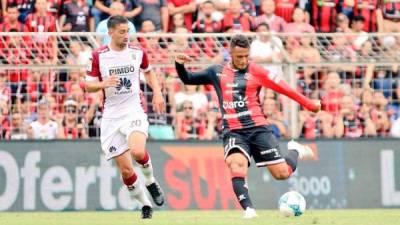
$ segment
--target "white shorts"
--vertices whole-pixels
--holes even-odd
[[[149,125],[146,113],[137,113],[125,118],[117,119],[107,119],[103,118],[101,122],[101,133],[100,138],[102,150],[107,160],[122,154],[129,149],[128,142],[129,135],[133,132],[140,132],[148,136],[148,129]]]

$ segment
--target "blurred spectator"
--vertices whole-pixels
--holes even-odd
[[[282,41],[277,37],[272,34],[259,34],[255,40],[251,43],[250,50],[250,56],[253,61],[257,63],[265,64],[270,63],[277,63],[282,62],[283,58],[282,52],[283,48]],[[272,73],[279,74],[277,75],[282,75],[282,67],[279,65],[265,65],[264,67]],[[267,23],[262,23],[258,25],[256,31],[259,33],[269,33],[269,27]]]
[[[196,10],[196,5],[195,0],[167,0],[168,4],[168,11],[171,19],[177,14],[183,14],[184,16],[184,22],[186,27],[188,31],[191,31],[193,22],[192,19],[193,14]],[[170,23],[169,28],[170,32],[174,30],[173,23]]]
[[[321,97],[321,99],[322,109],[334,115],[337,115],[340,111],[341,100],[344,96],[344,92],[340,89],[341,80],[337,72],[330,72],[327,77],[325,81],[324,80],[323,91],[324,91]]]
[[[37,102],[40,98],[41,100],[43,94],[51,92],[50,84],[54,81],[49,78],[51,77],[48,71],[44,70],[31,70],[31,73],[27,80],[27,92],[32,102]]]
[[[78,114],[78,107],[77,102],[71,99],[67,99],[64,103],[64,117],[61,122],[57,121],[58,122],[58,126],[60,126],[59,131],[59,138],[64,139],[83,139],[88,138],[84,121]]]
[[[111,39],[108,34],[107,22],[109,18],[103,20],[97,25],[96,29],[96,33],[103,35],[103,37],[101,41],[99,41],[102,45],[106,45],[110,43]],[[121,2],[115,1],[110,6],[110,13],[109,11],[110,16],[119,15],[123,15],[125,11],[124,6]],[[136,33],[136,30],[132,22],[128,21],[129,29],[129,35],[132,35]]]
[[[193,31],[199,33],[217,33],[221,32],[222,26],[221,22],[220,20],[216,20],[213,16],[213,15],[216,11],[215,6],[213,2],[209,0],[207,0],[202,3],[200,7],[201,14],[202,16],[197,19],[193,25]]]
[[[332,45],[328,47],[326,54],[327,54],[326,58],[332,62],[354,62],[357,60],[356,55],[356,53],[351,45],[343,34],[344,33],[335,33],[337,34],[333,37],[332,44]],[[331,67],[331,70],[335,70],[337,69],[343,71],[352,71],[356,68],[355,67],[351,65],[343,65],[345,64],[335,67]]]
[[[177,37],[172,41],[174,42],[169,43],[168,48],[169,52],[183,52],[188,55],[194,60],[198,60],[201,55],[201,50],[195,41],[187,35],[189,31],[185,28],[177,28],[176,30],[175,28],[175,33],[179,33],[184,35]]]
[[[138,23],[139,24],[141,25],[145,20],[151,20],[155,26],[156,27],[156,31],[160,31],[167,32],[169,27],[169,14],[167,6],[167,0],[138,0],[138,4],[142,7],[142,11],[139,16],[140,19]]]
[[[35,13],[31,13],[27,16],[26,25],[29,32],[38,32],[37,35],[32,36],[32,51],[34,55],[33,58],[36,63],[43,64],[57,64],[58,60],[57,55],[57,42],[55,36],[50,36],[43,34],[46,32],[56,32],[56,18],[52,15],[48,14],[47,9],[47,0],[36,0],[35,7]]]
[[[104,20],[110,16],[115,15],[111,6],[114,2],[119,2],[123,5],[124,11],[122,15],[126,17],[130,20],[132,20],[142,12],[142,6],[138,5],[136,0],[95,0],[95,7],[101,12],[100,19],[100,20]]]
[[[388,134],[390,127],[390,123],[387,105],[388,105],[388,101],[385,97],[382,92],[375,92],[373,95],[373,103],[374,107],[371,113],[371,119],[375,126],[377,135],[381,137],[386,137]]]
[[[286,137],[288,136],[288,132],[284,122],[284,118],[282,112],[279,110],[277,101],[275,99],[271,98],[265,98],[263,104],[263,112],[267,119],[267,121],[272,130],[274,134],[277,138]]]
[[[363,32],[365,18],[361,16],[354,16],[352,22],[352,29],[356,36],[353,36],[353,45],[356,50],[360,49],[363,44],[369,39],[368,32],[367,34],[364,30]]]
[[[84,78],[85,74],[80,71],[82,70],[78,69],[70,69],[68,75],[68,81],[64,84],[65,88],[65,90],[69,93],[71,93],[72,85],[76,84],[80,86],[84,85]]]
[[[32,111],[33,105],[29,100],[29,99],[26,94],[23,97],[17,98],[16,104],[17,106],[17,111],[21,113],[23,119],[23,123],[30,124],[35,120],[36,120],[36,114]]]
[[[10,139],[15,140],[21,140],[26,139],[28,138],[27,129],[27,124],[24,123],[21,113],[20,113],[17,111],[16,111],[12,114],[11,119],[11,124]]]
[[[149,59],[150,62],[155,62],[164,63],[168,62],[169,58],[169,53],[167,49],[163,47],[161,47],[161,43],[163,40],[157,35],[153,35],[155,36],[145,37],[140,37],[139,39],[140,45],[141,43],[142,48],[146,49]],[[143,21],[141,33],[156,33],[155,26],[152,21],[153,20],[147,20]]]
[[[50,104],[46,100],[42,100],[38,102],[37,111],[37,120],[29,124],[28,131],[27,131],[29,139],[55,139],[59,137],[58,135],[59,131],[59,125],[54,121],[50,119]]]
[[[241,0],[241,2],[243,9],[243,13],[245,13],[250,17],[254,17],[252,18],[256,17],[257,13],[256,15],[256,9],[255,4],[253,0]]]
[[[294,9],[293,16],[293,21],[292,23],[288,23],[285,28],[285,32],[290,33],[301,33],[306,32],[311,33],[315,33],[315,29],[311,25],[307,23],[305,19],[306,17],[305,11],[302,9],[298,7]]]
[[[263,13],[255,18],[254,23],[254,27],[259,27],[257,26],[262,23],[266,23],[270,26],[269,27],[272,32],[283,32],[285,28],[286,24],[285,20],[281,17],[275,14],[275,4],[274,0],[262,0],[261,3],[261,10]],[[290,15],[291,19],[292,15]]]
[[[287,23],[292,22],[292,16],[295,8],[298,7],[299,1],[300,0],[274,0],[275,4],[275,14],[280,17],[284,19]]]
[[[354,5],[353,14],[355,16],[361,16],[365,18],[364,25],[363,27],[365,32],[376,32],[377,30],[377,10],[379,7],[380,0],[357,0]]]
[[[11,94],[11,90],[9,86],[8,85],[8,76],[7,76],[4,74],[0,74],[0,101],[2,101],[7,102],[5,103],[12,105],[10,104]]]
[[[190,101],[194,109],[194,112],[197,112],[200,108],[205,107],[207,106],[208,102],[206,95],[197,88],[201,88],[200,86],[192,85],[184,85],[182,91],[175,94],[175,97],[174,95],[176,105],[180,105],[184,103],[186,101]]]
[[[338,138],[346,137],[344,138],[358,138],[364,136],[376,136],[376,129],[368,113],[362,115],[357,112],[354,102],[353,97],[348,95],[346,95],[341,98],[341,109],[335,120],[335,136]]]
[[[77,41],[72,40],[69,44],[70,55],[69,53],[66,59],[66,63],[69,65],[85,65],[88,63],[91,56],[91,50],[89,46],[85,45],[83,46]]]
[[[400,9],[399,4],[397,0],[387,0],[383,1],[380,1],[380,4],[376,10],[377,20],[378,32],[388,33],[392,33],[400,32]]]
[[[25,23],[26,17],[27,17],[29,13],[33,11],[34,7],[35,0],[2,0],[1,3],[2,5],[1,9],[2,7],[3,16],[5,17],[9,16],[6,14],[8,13],[7,10],[9,6],[15,5],[19,12],[18,19],[21,23]]]
[[[337,11],[340,0],[322,0],[318,1],[314,0],[310,2],[312,2],[312,16],[311,14],[312,20],[312,24],[317,32],[335,32],[336,30],[336,22],[335,18],[337,18]]]
[[[353,16],[353,11],[355,7],[356,3],[357,0],[344,0],[339,2],[339,8],[341,9],[337,10],[337,11],[342,13],[348,17],[348,18],[352,18]]]
[[[20,65],[29,64],[30,62],[31,53],[27,47],[23,48],[24,43],[23,38],[19,36],[10,36],[6,45],[7,47],[0,49],[0,53],[6,58],[5,64],[16,65]],[[6,70],[6,74],[1,76],[6,76],[9,78],[11,93],[12,104],[14,104],[17,97],[26,93],[26,84],[29,72],[28,73],[28,69],[10,69]],[[17,31],[12,29],[10,32],[15,32]]]
[[[301,136],[307,139],[324,138],[333,138],[334,134],[333,116],[325,111],[321,111],[317,113],[310,112],[304,110],[299,113],[299,127],[301,132]]]
[[[8,118],[8,116],[5,111],[4,107],[0,107],[0,140],[6,140],[10,139],[10,122]]]
[[[350,27],[350,23],[349,19],[345,14],[341,13],[340,12],[337,16],[337,23],[336,32],[348,33],[352,33],[353,32],[351,28]]]
[[[71,0],[71,1],[64,3],[62,14],[59,20],[61,31],[74,32],[94,32],[95,28],[95,22],[89,10],[89,7],[86,0]]]
[[[162,140],[160,139],[166,140],[170,140],[175,139],[174,129],[172,125],[174,121],[176,113],[176,105],[174,99],[174,92],[171,88],[167,83],[164,72],[160,69],[155,69],[154,71],[156,74],[158,82],[164,97],[165,97],[166,109],[166,113],[161,115],[155,113],[151,104],[147,104],[147,109],[148,119],[150,124],[149,129],[149,136],[153,139]],[[144,88],[145,92],[150,92],[146,97],[147,102],[151,102],[153,96],[151,88],[147,84]]]
[[[177,13],[172,16],[172,30],[170,31],[173,31],[177,29],[178,28],[186,28],[185,22],[184,19],[184,15],[181,13]]]
[[[87,121],[88,129],[88,136],[91,137],[100,137],[100,130],[102,114],[103,100],[103,93],[100,91],[96,93],[91,93],[92,97],[91,96],[92,101],[89,105],[89,107],[85,115],[85,121]]]
[[[27,29],[24,24],[18,21],[19,14],[18,7],[16,4],[9,4],[6,10],[6,15],[2,24],[0,24],[0,31],[3,32],[10,32],[11,30],[15,30],[18,32],[27,32]]]
[[[204,138],[206,134],[206,124],[200,121],[195,119],[194,112],[193,103],[189,100],[185,100],[182,104],[182,111],[178,113],[177,112],[176,119],[176,137],[181,140],[196,139],[204,139]]]
[[[226,32],[226,31],[230,30],[234,32],[234,33],[239,32],[247,32],[251,31],[252,27],[252,18],[248,16],[248,14],[241,13],[243,12],[243,8],[240,0],[231,0],[230,3],[230,7],[228,11],[226,12],[222,22],[222,30]]]

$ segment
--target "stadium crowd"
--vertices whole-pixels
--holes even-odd
[[[253,40],[250,51],[251,60],[262,64],[279,63],[265,67],[274,73],[283,74],[283,68],[278,64],[288,58],[295,63],[317,63],[323,61],[338,62],[345,61],[352,62],[372,60],[377,53],[377,45],[389,59],[399,59],[400,41],[394,36],[371,38],[368,33],[395,33],[400,31],[400,3],[396,0],[262,0],[258,1],[242,0],[124,0],[2,0],[0,15],[0,32],[38,32],[35,36],[10,36],[0,37],[0,139],[71,139],[99,137],[103,93],[88,94],[84,90],[85,69],[56,70],[32,69],[1,69],[1,65],[52,64],[81,65],[88,64],[93,46],[83,43],[84,37],[67,41],[58,40],[53,36],[45,36],[45,32],[94,32],[104,35],[107,31],[106,20],[111,15],[123,15],[131,21],[130,33],[213,33],[267,32],[271,35],[260,35]],[[309,97],[322,100],[323,111],[316,114],[301,110],[298,119],[300,135],[305,138],[319,138],[400,137],[399,101],[400,95],[400,70],[398,64],[387,67],[377,67],[372,63],[358,66],[349,65],[324,67],[312,66],[299,68],[297,72],[298,90]],[[174,68],[154,68],[166,99],[168,114],[156,115],[152,112],[151,105],[147,105],[150,123],[149,134],[152,139],[194,139],[207,140],[216,139],[221,133],[221,118],[215,93],[211,87],[184,86],[180,83]],[[229,61],[228,46],[211,38],[194,39],[184,36],[168,41],[157,37],[139,38],[138,43],[147,50],[151,62],[163,64],[171,61],[171,52],[182,51],[196,59],[214,63]],[[269,90],[262,90],[261,95],[264,112],[278,137],[288,138],[291,134],[287,119],[283,115],[285,100]],[[321,40],[313,37],[313,33],[338,33],[331,39]],[[149,102],[152,94],[143,82],[144,97],[143,103]],[[300,37],[291,35],[282,38],[278,33],[307,33],[312,35]],[[107,44],[110,38],[98,36],[98,44]]]

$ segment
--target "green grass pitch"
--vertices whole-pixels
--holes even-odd
[[[119,225],[138,224],[171,225],[189,225],[193,224],[200,225],[245,225],[249,224],[278,225],[284,225],[288,224],[299,225],[310,225],[314,224],[325,225],[400,225],[400,209],[370,209],[366,210],[308,210],[302,217],[288,218],[282,217],[277,210],[257,210],[259,218],[248,220],[241,219],[242,211],[155,211],[152,220],[139,220],[140,212],[122,212],[118,211],[112,212],[46,212],[0,212],[0,224],[3,225]]]

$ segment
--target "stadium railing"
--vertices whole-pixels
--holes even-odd
[[[282,76],[292,87],[300,90],[301,82],[304,82],[304,74],[312,75],[310,79],[314,86],[310,92],[318,92],[323,91],[326,74],[330,71],[335,71],[339,73],[341,80],[341,84],[348,84],[345,88],[350,88],[349,93],[354,95],[357,88],[371,88],[382,91],[390,104],[397,106],[399,101],[396,93],[399,69],[400,49],[400,34],[396,33],[387,34],[383,33],[358,34],[354,33],[282,34],[264,34],[250,33],[246,35],[253,39],[268,35],[273,52],[279,52],[281,56],[271,62],[261,63],[267,67],[282,70]],[[61,82],[57,77],[71,70],[80,69],[84,70],[87,62],[79,61],[74,61],[75,57],[67,57],[75,52],[69,47],[72,42],[78,43],[83,52],[87,55],[91,50],[100,46],[103,35],[92,33],[0,33],[0,74],[8,76],[13,73],[23,71],[33,72],[38,71],[51,71],[50,81]],[[173,70],[174,53],[183,51],[192,56],[192,61],[190,66],[197,69],[206,67],[213,63],[218,63],[228,59],[229,53],[229,41],[233,34],[169,34],[153,33],[151,34],[138,34],[131,37],[131,41],[143,46],[149,53],[152,66],[163,70]],[[299,133],[298,121],[299,107],[295,102],[289,102],[284,97],[282,106],[290,105],[290,107],[281,107],[290,131],[290,137],[297,137]],[[309,57],[310,51],[298,52],[296,58],[294,52],[299,50],[302,42],[310,42],[312,47],[316,49],[320,56],[319,60]],[[46,55],[40,55],[41,50],[49,52],[49,46],[44,43],[53,41],[57,47],[57,57]],[[283,46],[276,42],[271,36],[277,37],[282,41]],[[311,97],[310,93],[304,93]]]

